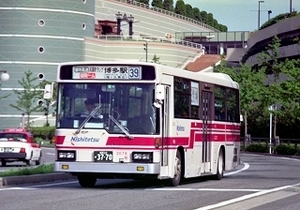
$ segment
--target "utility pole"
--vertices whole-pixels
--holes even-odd
[[[146,62],[148,62],[148,43],[147,41],[144,45],[144,49],[146,53]]]
[[[258,31],[260,27],[260,15],[261,11],[260,6],[261,3],[265,3],[264,2],[263,0],[259,0],[258,3]]]

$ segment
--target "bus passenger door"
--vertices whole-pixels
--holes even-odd
[[[203,122],[202,127],[202,173],[207,173],[211,172],[211,143],[210,139],[211,135],[210,126],[211,128],[212,114],[212,109],[213,93],[209,91],[205,90],[201,90],[201,104],[202,108],[201,113]],[[209,89],[206,86],[205,89]]]
[[[169,119],[169,106],[170,108],[169,99],[170,95],[169,90],[170,92],[170,88],[169,86],[165,86],[165,99],[162,108],[162,147],[162,166],[167,166],[168,164],[168,140],[170,135],[169,134],[169,128],[170,124]]]

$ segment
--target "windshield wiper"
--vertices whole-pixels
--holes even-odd
[[[112,115],[108,115],[111,120],[117,125],[119,129],[123,131],[123,132],[126,136],[127,137],[130,139],[133,139],[133,135],[132,137],[131,134],[117,121]]]
[[[93,110],[85,119],[80,125],[78,129],[76,130],[75,134],[79,134],[81,130],[84,126],[92,117],[93,115],[94,117],[94,114],[98,112],[98,110],[102,107],[100,106],[96,107],[95,106],[95,110],[94,108]]]

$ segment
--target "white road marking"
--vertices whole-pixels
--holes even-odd
[[[56,154],[54,153],[48,153],[48,152],[45,154],[53,156]]]
[[[224,176],[228,176],[239,173],[248,169],[249,169],[250,165],[248,163],[244,163],[243,162],[244,166],[243,168],[236,171],[225,173]]]
[[[208,210],[216,208],[221,207],[238,202],[246,200],[252,198],[256,197],[270,193],[282,190],[289,188],[295,187],[299,185],[300,185],[300,183],[299,183],[292,185],[288,185],[276,188],[275,188],[268,190],[262,190],[262,191],[247,195],[232,199],[215,204],[199,208],[193,210]]]
[[[264,190],[262,189],[226,189],[210,188],[197,188],[199,189],[191,188],[182,188],[176,187],[178,188],[161,188],[145,189],[147,190],[164,191],[213,191],[224,192],[228,191],[233,192],[231,191],[242,192],[259,192]]]

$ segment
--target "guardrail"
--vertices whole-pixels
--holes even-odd
[[[159,42],[160,43],[167,43],[172,44],[181,45],[185,46],[199,49],[203,50],[205,49],[203,45],[198,43],[191,42],[183,40],[169,39],[164,37],[146,36],[145,37],[141,36],[133,36],[115,35],[97,35],[96,38],[107,41],[132,41],[147,42],[151,42],[155,43]]]
[[[271,139],[271,146],[274,147],[275,147],[281,144],[294,145],[296,149],[299,144],[300,146],[300,139],[292,138],[281,138],[277,137]],[[244,148],[245,148],[249,145],[253,143],[265,143],[268,148],[270,143],[270,138],[264,137],[241,137],[241,141],[243,144]]]

